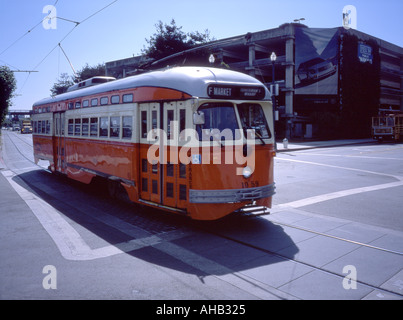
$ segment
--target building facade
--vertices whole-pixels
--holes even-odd
[[[142,57],[136,57],[106,63],[106,74],[119,78],[145,71],[170,66],[193,65],[227,68],[249,74],[260,80],[269,88],[275,83],[279,88],[275,101],[276,111],[276,134],[278,138],[308,138],[318,137],[325,138],[369,136],[370,118],[382,111],[391,112],[403,111],[403,48],[353,29],[337,28],[309,28],[303,24],[288,23],[276,28],[215,41],[153,62]]]

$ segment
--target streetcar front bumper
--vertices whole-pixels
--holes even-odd
[[[189,203],[234,203],[248,201],[252,201],[273,196],[275,193],[275,183],[273,183],[268,185],[259,187],[238,189],[211,190],[197,190],[189,189]]]

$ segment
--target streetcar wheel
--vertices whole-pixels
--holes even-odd
[[[108,180],[108,184],[107,184],[109,196],[113,199],[116,199],[125,202],[130,202],[130,200],[126,190],[121,184],[121,183],[116,181],[110,180]]]
[[[118,184],[116,181],[108,180],[107,185],[108,193],[111,198],[115,199],[117,198],[117,194]]]

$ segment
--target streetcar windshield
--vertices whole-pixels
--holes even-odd
[[[258,104],[244,103],[237,106],[243,130],[245,135],[249,138],[247,130],[253,129],[255,134],[255,138],[264,139],[271,138],[271,133],[268,126],[265,115],[264,115],[262,107]]]
[[[204,113],[204,124],[198,125],[196,126],[196,130],[198,134],[200,141],[208,141],[214,138],[214,136],[220,136],[220,140],[221,139],[231,140],[239,138],[239,130],[239,126],[236,117],[235,110],[233,104],[229,103],[205,103],[197,110]]]
[[[373,120],[373,125],[376,126],[386,126],[390,127],[394,126],[394,119],[392,117],[388,116],[389,117],[374,117]]]

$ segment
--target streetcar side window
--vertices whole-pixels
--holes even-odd
[[[122,129],[123,127],[122,138],[125,139],[131,139],[132,137],[132,122],[133,124],[132,116],[123,116],[122,119]]]
[[[119,138],[120,136],[120,117],[110,117],[110,138]]]
[[[50,134],[51,133],[50,130],[50,121],[48,120],[46,120],[46,123],[45,134]]]
[[[77,119],[79,118],[75,119],[75,130],[74,135],[76,136],[80,136],[81,134],[81,119]]]
[[[122,96],[122,99],[123,103],[128,103],[133,102],[133,94],[126,94]]]
[[[167,138],[168,140],[172,140],[173,138],[173,134],[171,128],[171,124],[174,120],[174,110],[167,110]],[[180,130],[179,132],[181,132]]]
[[[153,131],[155,129],[157,129],[158,123],[157,111],[153,110],[151,114],[152,116],[152,118],[151,123]]]
[[[120,100],[120,96],[119,95],[115,95],[111,97],[111,104],[119,104]]]
[[[73,135],[74,133],[74,121],[73,119],[69,119],[68,122],[68,135]]]
[[[89,132],[89,119],[87,118],[83,118],[82,121],[82,136],[88,136]]]
[[[106,117],[101,117],[99,121],[100,121],[99,132],[99,136],[102,137],[108,137],[108,118]]]
[[[147,111],[141,111],[141,137],[143,138],[147,138]]]
[[[91,99],[91,106],[93,107],[98,106],[98,98],[95,98]]]
[[[93,137],[98,137],[98,118],[91,118],[90,123],[90,136]]]
[[[185,130],[186,126],[186,109],[180,109],[179,120],[179,132],[183,132],[181,131]]]
[[[108,97],[101,97],[100,100],[100,104],[103,105],[107,105],[108,103]]]
[[[83,108],[89,107],[89,100],[83,100],[82,104]]]
[[[81,108],[81,102],[79,101],[75,103],[75,108],[77,109]]]

